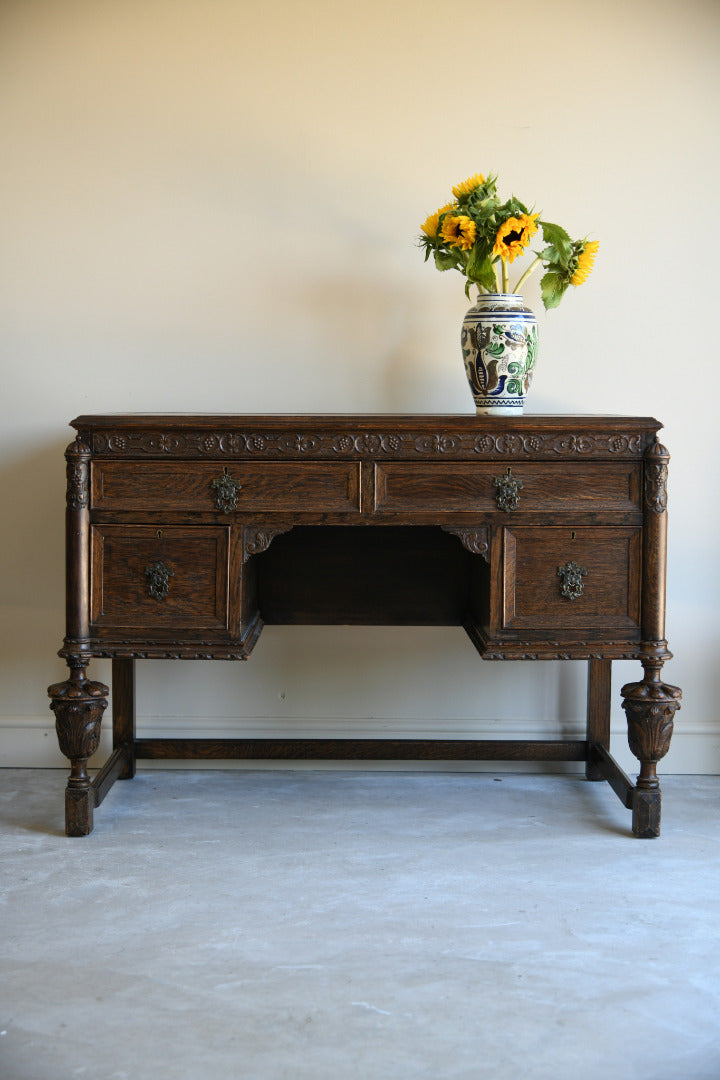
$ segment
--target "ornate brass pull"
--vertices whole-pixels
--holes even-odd
[[[229,513],[237,508],[237,492],[241,490],[242,485],[228,474],[227,468],[224,468],[223,474],[212,481],[210,486],[216,492],[215,501],[216,508],[226,513]]]
[[[153,598],[158,600],[162,600],[166,598],[169,592],[170,584],[170,578],[175,575],[171,567],[160,561],[147,565],[145,571],[145,575],[147,582],[149,595]]]
[[[493,482],[496,489],[497,489],[496,502],[499,509],[505,511],[511,511],[516,510],[519,502],[519,491],[523,488],[523,484],[522,480],[512,477],[511,468],[508,467],[505,476],[495,477]]]
[[[580,597],[583,592],[583,583],[582,578],[587,575],[587,570],[573,561],[570,561],[563,566],[558,566],[557,573],[561,579],[560,592],[562,596],[570,600],[574,600]]]

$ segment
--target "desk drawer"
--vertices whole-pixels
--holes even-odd
[[[359,462],[232,462],[224,466],[218,462],[185,463],[154,461],[94,461],[92,469],[91,494],[93,508],[103,510],[172,511],[271,512],[336,512],[359,511],[360,502]]]
[[[438,464],[403,462],[377,463],[375,470],[375,508],[378,513],[417,511],[448,513],[506,510],[499,498],[505,481],[509,478],[519,481],[515,510],[538,512],[565,511],[595,511],[600,506],[604,512],[632,511],[640,508],[641,465],[633,462],[585,462],[547,463],[517,462],[508,467],[502,463],[447,462]]]
[[[142,637],[162,629],[191,629],[201,634],[209,630],[225,630],[228,624],[228,586],[229,528],[218,526],[181,527],[119,526],[103,526],[92,529],[91,622],[95,628],[121,629],[129,637]]]
[[[502,599],[502,627],[506,630],[608,629],[639,632],[641,583],[641,530],[637,528],[508,527],[503,530],[502,559],[503,594]]]

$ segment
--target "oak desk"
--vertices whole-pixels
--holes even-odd
[[[670,656],[664,636],[667,450],[657,441],[658,422],[649,418],[582,416],[482,417],[417,415],[272,416],[196,415],[80,416],[71,423],[78,435],[67,451],[67,623],[63,649],[70,676],[49,688],[61,750],[72,762],[66,793],[66,832],[77,837],[93,830],[93,811],[116,780],[133,777],[136,758],[321,758],[585,761],[588,779],[607,779],[631,813],[636,836],[658,836],[661,798],[655,765],[668,749],[681,691],[661,681],[662,664]],[[247,659],[265,623],[463,625],[482,658],[495,660],[588,659],[587,739],[574,741],[446,740],[311,739],[142,739],[135,732],[134,662],[142,658]],[[611,662],[620,657],[640,660],[644,677],[622,688],[631,750],[641,763],[635,785],[609,753]],[[109,688],[85,675],[91,657],[112,657],[113,753],[94,779],[87,772],[87,759],[96,751]]]

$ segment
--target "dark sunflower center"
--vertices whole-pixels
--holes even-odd
[[[517,242],[521,240],[523,236],[523,231],[514,231],[516,230],[510,232],[505,235],[505,243],[509,245]]]

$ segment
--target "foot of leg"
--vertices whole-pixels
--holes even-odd
[[[90,785],[74,788],[69,780],[65,795],[65,832],[67,836],[72,837],[86,836],[92,832],[94,825],[94,808],[95,804],[94,791]]]
[[[633,835],[639,838],[657,838],[660,834],[661,802],[661,791],[659,787],[654,790],[647,790],[637,787],[633,794],[632,827]]]

